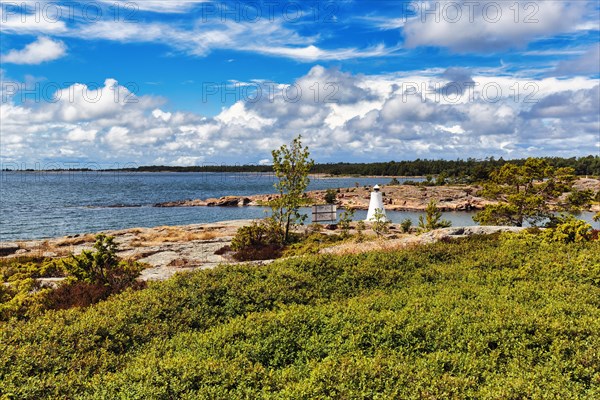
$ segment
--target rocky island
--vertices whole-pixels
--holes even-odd
[[[455,185],[433,186],[401,185],[384,185],[381,189],[386,210],[395,211],[424,211],[431,200],[436,201],[438,209],[442,211],[464,211],[481,210],[488,204],[497,203],[479,196],[482,187],[477,185]],[[218,198],[181,200],[154,204],[155,207],[179,207],[222,206],[226,207],[249,206],[265,206],[278,195],[272,194],[262,194],[249,196],[225,196]],[[337,188],[336,202],[338,206],[347,209],[368,210],[371,187]],[[590,189],[596,192],[600,190],[600,179],[580,178],[574,183],[574,188],[578,190]],[[315,190],[306,192],[307,205],[325,203],[326,190]],[[591,211],[600,211],[600,205],[593,205]]]

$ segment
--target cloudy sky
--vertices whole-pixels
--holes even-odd
[[[0,161],[4,167],[30,168],[72,165],[186,165],[266,163],[271,150],[301,133],[316,162],[402,160],[420,158],[451,159],[471,157],[581,156],[600,153],[600,5],[598,0],[586,1],[336,1],[301,2],[283,1],[85,1],[0,1],[0,97]]]

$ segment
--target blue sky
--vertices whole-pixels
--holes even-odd
[[[76,163],[201,165],[205,163],[255,163],[268,161],[270,150],[302,133],[317,162],[395,160],[420,158],[519,157],[542,155],[578,156],[600,153],[599,93],[600,63],[599,1],[382,1],[298,2],[274,0],[265,2],[157,1],[129,2],[112,0],[78,2],[2,1],[0,59],[2,104],[0,110],[0,161],[7,166],[52,163]]]

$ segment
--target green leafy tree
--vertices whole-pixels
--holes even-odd
[[[523,165],[506,164],[490,173],[490,180],[484,185],[483,196],[490,199],[497,200],[498,204],[488,205],[472,219],[483,225],[506,225],[521,226],[526,222],[534,226],[539,225],[543,220],[551,219],[552,215],[549,206],[550,201],[554,201],[560,209],[572,209],[577,206],[568,203],[562,204],[557,200],[561,194],[571,191],[575,179],[574,170],[570,168],[555,168],[550,166],[546,160],[533,158],[528,158]]]
[[[390,186],[398,186],[400,185],[400,181],[395,177],[393,177],[388,184]]]
[[[595,216],[594,215],[593,220],[597,222],[600,221],[600,211],[598,212],[597,212]]]
[[[290,230],[295,226],[304,222],[307,216],[299,212],[300,207],[303,203],[303,195],[310,181],[308,176],[310,169],[314,166],[314,161],[308,157],[311,156],[307,147],[303,147],[301,141],[300,135],[292,141],[291,146],[284,145],[277,149],[272,151],[273,161],[273,170],[278,180],[274,185],[279,195],[271,204],[273,220],[280,226],[283,234],[281,239],[283,243],[288,243],[290,236]]]
[[[432,199],[428,204],[425,213],[425,218],[423,218],[423,215],[419,216],[419,222],[418,226],[420,231],[425,232],[440,228],[451,227],[451,222],[442,218],[442,213],[437,207],[436,202]]]

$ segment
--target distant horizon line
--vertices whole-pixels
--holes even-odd
[[[141,165],[134,165],[130,162],[125,164],[121,167],[111,168],[94,168],[93,166],[100,166],[103,162],[62,162],[66,165],[81,164],[88,165],[84,167],[40,168],[38,162],[34,168],[27,168],[25,163],[9,162],[0,165],[0,172],[86,172],[90,171],[103,172],[119,171],[134,172],[183,172],[187,171],[192,172],[196,171],[213,172],[267,172],[272,170],[273,164],[248,163],[244,164],[232,164],[209,162],[198,165],[185,166],[181,165],[163,165],[159,164]],[[472,157],[452,159],[438,158],[440,159],[418,158],[411,160],[391,160],[385,161],[351,162],[344,161],[315,163],[310,173],[327,173],[318,171],[320,168],[333,167],[337,166],[362,167],[388,165],[409,165],[419,163],[456,163],[460,164],[477,163],[516,163],[523,162],[529,158],[559,161],[577,161],[588,159],[596,160],[600,159],[600,155],[589,154],[584,156],[563,157],[559,156],[544,156],[520,158],[508,158],[491,156],[483,158],[472,158]],[[59,162],[48,162],[48,164],[62,164]],[[19,169],[19,163],[23,166]]]

